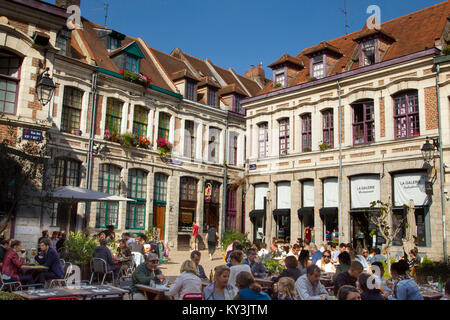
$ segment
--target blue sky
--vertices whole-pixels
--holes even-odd
[[[104,25],[105,15],[103,8],[105,2],[109,3],[107,27],[134,37],[141,37],[151,46],[168,54],[177,46],[186,52],[202,59],[209,58],[215,64],[225,68],[232,67],[239,73],[243,74],[252,65],[257,65],[261,60],[268,76],[267,66],[285,53],[296,55],[304,48],[314,45],[323,40],[329,40],[343,35],[345,23],[343,11],[345,0],[225,0],[81,0],[81,15],[99,24]],[[442,2],[441,0],[347,0],[349,33],[361,29],[369,16],[366,12],[367,7],[373,4],[381,7],[381,21],[383,22],[427,7]]]

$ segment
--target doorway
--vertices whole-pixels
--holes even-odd
[[[165,226],[165,206],[156,206],[155,204],[153,211],[153,226],[159,230],[159,239],[163,241],[164,240]]]
[[[369,227],[368,214],[365,212],[352,213],[352,232],[353,246],[359,254],[364,248],[369,248],[372,244],[372,240],[370,236],[370,232]]]

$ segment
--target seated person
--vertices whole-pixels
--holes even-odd
[[[269,251],[267,249],[267,244],[265,243],[263,243],[261,247],[261,251],[260,249],[257,254],[258,254],[259,258],[263,260],[269,255]]]
[[[167,295],[174,297],[177,300],[182,300],[185,295],[189,293],[202,293],[202,284],[201,280],[197,275],[197,267],[192,260],[187,260],[182,263],[180,270],[180,276],[178,276],[175,282],[171,287]]]
[[[322,255],[321,259],[316,262],[316,265],[320,268],[322,272],[331,273],[332,273],[336,272],[336,268],[334,266],[331,261],[331,253],[329,250],[325,250]]]
[[[251,270],[249,265],[245,264],[243,264],[244,255],[243,251],[239,250],[234,250],[230,255],[230,261],[232,265],[230,268],[230,274],[229,281],[228,283],[234,287],[236,287],[236,277],[240,272],[245,271],[251,273]]]
[[[11,248],[7,250],[4,257],[1,271],[4,282],[14,282],[19,281],[23,284],[34,284],[31,274],[19,274],[20,269],[24,263],[25,257],[25,252],[21,254],[22,246],[21,241],[15,240],[11,244]]]
[[[247,252],[247,258],[244,259],[243,263],[249,265],[253,276],[258,278],[259,277],[264,277],[267,271],[267,270],[263,264],[258,257],[255,249],[249,249]]]
[[[117,264],[116,260],[113,258],[110,250],[107,246],[108,242],[106,239],[100,239],[99,243],[101,244],[94,249],[93,258],[98,258],[102,259],[106,261],[107,267],[107,271],[113,271],[115,280],[116,279],[118,279],[119,272],[121,267]]]
[[[0,268],[2,267],[3,261],[7,251],[8,251],[10,247],[9,246],[9,240],[5,239],[2,239],[0,243]]]
[[[146,239],[145,235],[141,235],[140,237],[139,235],[139,240],[132,243],[128,243],[129,249],[130,247],[131,252],[139,252],[137,253],[145,254],[144,247],[146,240]]]
[[[201,254],[199,251],[195,250],[193,252],[192,250],[190,257],[193,262],[194,262],[197,268],[197,276],[201,279],[205,279],[207,280],[208,278],[205,273],[204,268],[200,264]]]
[[[237,275],[236,280],[236,286],[239,291],[234,299],[235,300],[271,300],[270,296],[266,292],[262,291],[262,287],[257,283],[252,275],[248,272],[242,271]]]
[[[139,265],[136,269],[132,276],[132,284],[130,288],[134,293],[133,300],[146,300],[144,293],[137,289],[134,285],[140,284],[149,286],[152,279],[156,283],[161,283],[159,282],[165,279],[160,269],[157,268],[159,261],[159,257],[155,254],[151,253],[146,256],[146,262]]]
[[[349,270],[345,272],[341,272],[336,278],[336,280],[334,283],[334,293],[336,297],[340,288],[341,287],[347,285],[351,286],[356,287],[356,283],[359,277],[363,271],[363,267],[361,263],[357,261],[353,261],[350,266]]]
[[[279,277],[273,277],[271,281],[278,282],[280,278],[287,277],[293,278],[294,282],[302,275],[302,273],[300,269],[298,269],[298,261],[296,257],[294,256],[287,256],[285,260],[285,267],[286,267],[281,273]]]
[[[62,279],[64,276],[64,272],[63,267],[60,261],[60,257],[55,248],[51,247],[52,244],[50,238],[43,238],[39,243],[40,252],[35,258],[36,262],[44,266],[48,267],[47,271],[38,273],[35,279],[35,283],[40,283],[44,285],[46,280],[57,279]]]

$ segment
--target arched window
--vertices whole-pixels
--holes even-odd
[[[138,137],[142,138],[147,136],[148,118],[148,114],[149,112],[147,108],[143,106],[135,106],[134,112],[133,129],[133,134],[137,135]]]
[[[289,118],[285,118],[280,120],[279,121],[279,154],[282,155],[287,155],[288,153],[290,141],[289,137],[290,133],[289,124]]]
[[[130,169],[128,176],[128,197],[137,201],[133,202],[128,202],[127,204],[126,225],[126,229],[131,229],[144,230],[145,228],[146,205],[147,191],[147,174],[145,171],[138,169]]]
[[[408,91],[404,91],[393,96],[394,104],[394,119],[395,137],[396,139],[401,138],[411,137],[420,135],[419,118],[419,113],[418,90],[410,90]]]
[[[211,127],[209,130],[209,155],[208,160],[217,163],[219,160],[219,155],[220,135],[221,131],[220,129]]]
[[[62,112],[61,131],[68,132],[70,133],[73,130],[80,130],[80,124],[82,105],[83,91],[73,87],[66,86],[64,88],[64,92]]]
[[[108,164],[102,164],[100,168],[98,184],[98,191],[115,195],[120,196],[120,178],[121,168],[117,166]],[[119,210],[119,202],[99,202],[97,206],[96,228],[104,228],[109,225],[113,225],[117,227],[118,218]]]
[[[308,113],[301,116],[302,126],[302,151],[305,152],[310,152],[312,147],[311,138],[311,113]]]
[[[158,135],[158,139],[162,138],[166,140],[167,141],[169,140],[169,136],[170,120],[171,116],[170,115],[166,113],[160,112],[159,115]]]
[[[258,130],[259,130],[258,134],[258,138],[259,150],[258,148],[259,154],[259,158],[266,158],[268,155],[268,124],[269,123],[265,122],[258,125]]]
[[[334,120],[333,109],[328,109],[322,112],[323,120],[323,143],[327,143],[329,148],[333,148],[334,144]]]
[[[375,129],[374,120],[374,105],[373,100],[367,100],[352,104],[353,112],[353,141],[355,145],[360,144],[365,144],[374,142],[374,133]]]
[[[14,114],[16,111],[17,98],[19,85],[20,75],[20,70],[22,59],[12,53],[5,51],[0,50],[0,112]]]

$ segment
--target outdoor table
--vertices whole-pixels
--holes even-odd
[[[38,271],[42,272],[43,271],[47,271],[48,269],[48,267],[40,265],[22,265],[20,269],[24,272],[29,272]]]
[[[122,296],[129,291],[118,288],[110,286],[104,286],[82,285],[80,286],[71,286],[55,288],[47,289],[40,289],[33,291],[14,291],[13,293],[27,300],[46,300],[50,298],[58,298],[71,297],[73,296],[82,297],[84,301],[88,297],[100,295],[103,296],[114,295],[118,295]]]
[[[255,278],[255,281],[263,287],[268,288],[272,288],[274,283],[270,278]]]
[[[159,296],[165,295],[166,292],[170,290],[168,288],[166,289],[157,288],[146,285],[136,284],[135,286],[138,290],[142,291],[148,300],[157,300],[156,298]]]

